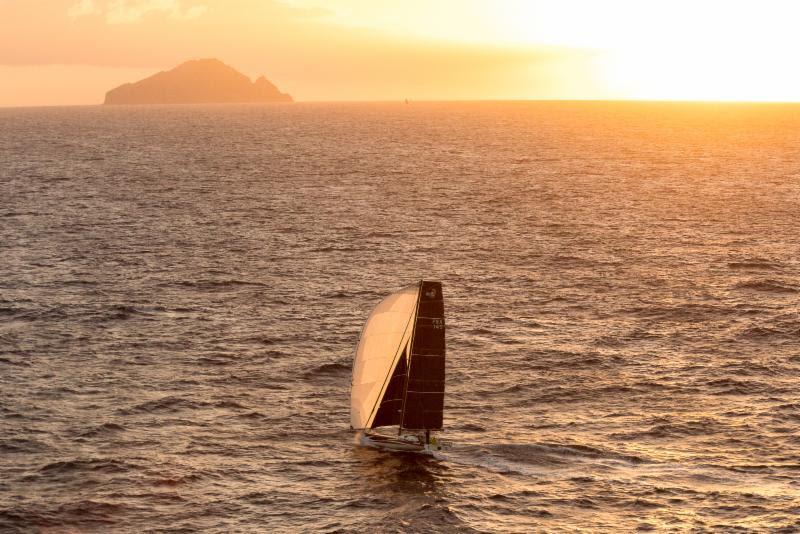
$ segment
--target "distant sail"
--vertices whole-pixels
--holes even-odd
[[[355,429],[369,429],[384,426],[398,425],[400,429],[437,430],[442,428],[445,372],[445,333],[443,300],[440,283],[422,281],[391,295],[379,303],[370,315],[364,327],[355,357],[351,391],[351,427]]]
[[[419,283],[406,287],[386,298],[377,305],[370,315],[362,331],[354,362],[351,389],[351,427],[355,429],[372,428],[380,405],[390,383],[390,378],[393,374],[401,358],[405,359],[404,349],[410,343],[419,294]]]

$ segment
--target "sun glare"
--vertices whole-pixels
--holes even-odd
[[[761,101],[787,101],[796,99],[800,85],[800,75],[777,58],[760,55],[752,51],[741,55],[719,54],[708,51],[686,50],[643,50],[612,51],[599,57],[597,69],[611,91],[623,98],[642,99]]]
[[[800,72],[792,66],[794,56],[800,48],[800,37],[794,26],[800,18],[800,2],[766,1],[759,4],[720,1],[663,3],[622,1],[610,2],[525,2],[521,1],[503,3],[497,13],[498,40],[531,46],[541,44],[589,50],[595,54],[594,73],[600,85],[622,98],[645,99],[751,100],[764,101],[796,100],[800,94]]]

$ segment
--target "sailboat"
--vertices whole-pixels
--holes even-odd
[[[442,442],[430,433],[442,429],[445,379],[445,333],[444,308],[441,282],[422,281],[405,287],[383,299],[372,311],[363,328],[354,359],[351,386],[351,429],[361,431],[360,438],[361,444],[389,450],[410,452],[431,453],[442,448]],[[396,434],[387,431],[397,426]]]

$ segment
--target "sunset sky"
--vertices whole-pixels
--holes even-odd
[[[252,77],[263,74],[298,100],[606,99],[668,99],[800,101],[800,70],[796,66],[800,45],[800,2],[771,0],[636,1],[518,0],[370,0],[0,0],[0,106],[101,103],[108,88],[171,68],[190,58],[216,57]]]

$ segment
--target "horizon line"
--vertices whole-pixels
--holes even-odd
[[[0,109],[22,109],[78,107],[141,108],[167,106],[247,105],[252,106],[277,105],[288,106],[298,104],[394,104],[433,103],[524,103],[547,102],[579,103],[665,103],[688,104],[756,104],[773,105],[800,104],[800,100],[761,100],[713,99],[619,98],[534,98],[494,99],[490,98],[464,99],[422,99],[418,100],[401,98],[394,99],[340,100],[296,100],[292,102],[207,102],[185,103],[143,104],[107,104],[103,103],[89,104],[52,104],[10,105],[0,104]]]

